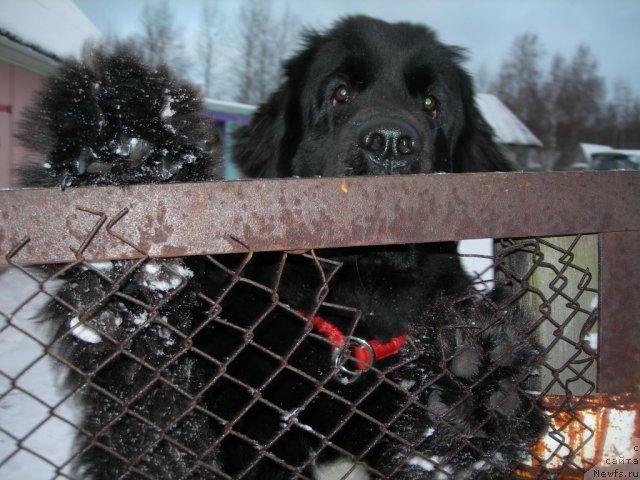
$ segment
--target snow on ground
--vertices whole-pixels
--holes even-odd
[[[25,274],[17,270],[10,270],[0,274],[0,479],[36,480],[62,478],[56,475],[56,466],[63,466],[71,456],[74,430],[66,421],[75,422],[72,400],[60,403],[64,398],[60,387],[61,377],[52,359],[45,355],[42,342],[46,342],[47,333],[43,325],[37,322],[37,313],[47,300],[47,295],[38,292],[37,284]],[[46,284],[48,288],[54,289],[55,285]]]
[[[494,262],[492,257],[494,253],[493,239],[472,239],[459,242],[458,247],[458,252],[462,257],[462,263],[465,270],[473,279],[479,278],[481,281],[478,287],[479,291],[493,288],[494,272],[493,266]]]

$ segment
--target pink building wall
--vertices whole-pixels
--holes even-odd
[[[19,146],[18,141],[14,137],[17,125],[26,107],[31,103],[33,94],[43,86],[43,77],[20,67],[0,60],[0,188],[6,188],[15,185],[15,177],[12,172],[15,166],[27,162],[29,158],[34,159],[33,154]]]

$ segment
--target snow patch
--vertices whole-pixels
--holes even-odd
[[[442,457],[435,455],[430,457],[426,457],[415,455],[408,460],[408,464],[411,465],[416,466],[428,472],[435,472],[432,477],[437,480],[441,480],[450,479],[453,472],[453,468],[450,465],[442,464]]]
[[[314,465],[314,480],[332,480],[336,479],[353,480],[367,480],[371,478],[362,465],[357,465],[345,458],[341,458],[332,462],[328,462],[320,465]]]
[[[313,428],[310,426],[309,425],[297,422],[295,423],[302,429],[309,432],[313,432]]]
[[[174,109],[172,111],[171,105],[174,100],[172,97],[167,97],[167,102],[164,107],[161,113],[161,117],[162,119],[166,119],[171,118],[175,113]]]
[[[100,262],[96,261],[97,262],[90,262],[91,267],[97,270],[104,272],[108,272],[112,270],[114,265],[113,266],[113,262],[109,261]]]
[[[156,274],[161,270],[161,266],[156,263],[150,262],[144,265],[144,271],[150,274]]]
[[[192,278],[194,275],[193,271],[186,267],[182,265],[179,264],[174,266],[173,267],[178,274],[186,278]]]
[[[494,288],[495,274],[493,267],[493,240],[489,239],[470,239],[461,241],[458,243],[458,252],[461,256],[461,262],[464,269],[470,276],[478,281],[474,283],[474,288],[481,292]]]
[[[175,345],[176,341],[175,337],[170,329],[166,328],[162,326],[157,326],[157,332],[158,336],[162,339],[165,346],[167,347],[171,347]],[[159,318],[163,322],[168,323],[168,319],[165,315]]]
[[[143,268],[145,275],[143,285],[153,291],[160,292],[167,292],[180,286],[185,279],[193,277],[194,272],[180,263],[176,262],[169,262],[165,263],[155,262],[148,262]],[[167,268],[163,268],[165,264]]]
[[[148,314],[145,310],[139,314],[133,316],[132,320],[135,325],[139,326],[147,323],[148,318]]]
[[[408,460],[408,464],[411,465],[416,466],[426,471],[430,472],[434,470],[435,466],[438,462],[439,458],[438,456],[431,457],[430,459],[418,456],[413,456]]]
[[[415,380],[407,379],[402,379],[400,382],[400,386],[405,390],[409,391],[415,384],[416,383]]]
[[[177,277],[172,277],[167,280],[154,280],[150,282],[145,281],[144,285],[149,287],[150,289],[155,291],[166,292],[178,287],[182,281]]]
[[[195,162],[196,158],[197,157],[193,154],[186,154],[181,157],[184,159],[184,162],[190,164]]]
[[[36,0],[21,0],[19,1],[6,1],[0,2],[2,6],[2,15],[0,15],[0,27],[16,35],[25,41],[42,47],[62,57],[81,55],[83,43],[90,38],[99,39],[103,36],[100,31],[76,4],[71,0],[42,1]]]
[[[64,283],[60,280],[46,281],[46,293],[42,293],[37,282],[18,269],[9,269],[0,273],[0,325],[5,327],[0,335],[0,356],[5,374],[17,377],[16,388],[11,388],[6,377],[1,383],[5,389],[0,400],[0,424],[4,433],[0,434],[0,464],[0,477],[8,479],[33,480],[74,477],[68,460],[78,454],[73,444],[77,428],[71,425],[81,425],[81,408],[76,404],[77,396],[68,397],[68,392],[61,387],[62,372],[60,363],[48,355],[43,356],[43,345],[51,343],[49,328],[42,321],[41,311],[51,300],[50,294],[55,294]],[[24,449],[11,457],[5,456],[17,450],[19,441],[34,454]],[[10,316],[12,325],[19,328],[8,327],[7,320]],[[55,416],[50,416],[51,410],[45,405],[52,406]],[[29,432],[23,430],[30,425]],[[41,399],[45,404],[33,399]]]
[[[69,322],[69,327],[72,334],[79,339],[88,343],[100,343],[102,339],[100,335],[96,331],[84,324],[80,322],[79,317],[73,317]]]
[[[159,337],[163,339],[164,343],[165,346],[170,347],[174,345],[175,345],[175,339],[171,336],[171,332],[167,329],[163,328],[160,328],[158,332]]]

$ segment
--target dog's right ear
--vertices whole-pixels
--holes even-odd
[[[286,116],[292,114],[289,107],[291,94],[289,86],[291,82],[287,81],[277,91],[273,93],[266,103],[262,104],[255,112],[251,123],[238,129],[234,135],[234,162],[246,176],[256,178],[270,178],[288,176],[286,172],[281,172],[282,157],[287,148],[285,144],[286,137],[291,137]]]
[[[284,82],[254,114],[251,124],[242,127],[235,133],[234,152],[234,162],[246,176],[256,178],[267,178],[288,177],[292,175],[291,162],[296,153],[304,131],[303,116],[301,112],[301,103],[307,72],[319,46],[326,40],[323,35],[313,30],[307,30],[303,35],[303,49],[284,64]]]

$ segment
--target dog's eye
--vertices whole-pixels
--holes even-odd
[[[333,107],[338,104],[344,103],[348,101],[350,97],[350,93],[348,87],[345,85],[340,85],[334,92],[332,102]]]
[[[435,96],[431,95],[429,95],[424,99],[423,103],[423,107],[427,113],[428,113],[434,118],[436,117],[438,108],[438,102]]]

